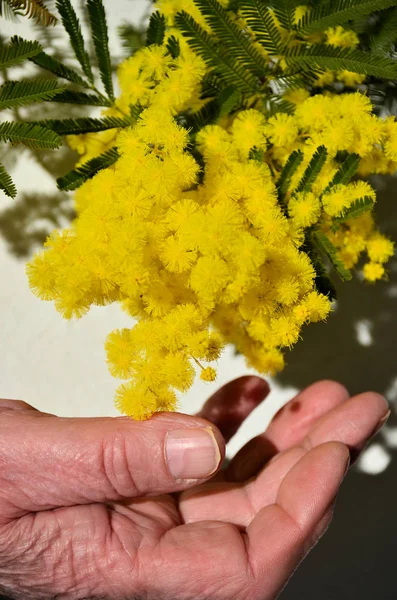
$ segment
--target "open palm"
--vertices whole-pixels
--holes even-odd
[[[141,425],[126,419],[62,419],[36,411],[22,402],[0,401],[0,593],[26,600],[50,599],[169,600],[274,600],[298,564],[326,529],[331,519],[334,500],[351,455],[355,456],[384,421],[388,408],[382,397],[371,392],[350,399],[344,387],[332,382],[320,382],[308,388],[278,412],[265,433],[250,441],[223,470],[201,485],[189,480],[172,480],[165,466],[162,446],[156,442],[170,429],[215,424],[214,432],[224,457],[223,436],[227,442],[247,416],[266,396],[268,389],[263,379],[245,376],[223,387],[208,401],[199,415],[161,414]]]

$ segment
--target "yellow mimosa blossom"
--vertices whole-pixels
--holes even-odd
[[[211,28],[193,0],[159,0],[156,5],[168,22],[165,44],[145,47],[119,66],[118,75],[121,93],[107,115],[135,115],[124,129],[70,137],[70,144],[87,160],[116,145],[119,157],[115,163],[85,182],[75,194],[77,218],[66,231],[49,236],[43,252],[37,254],[26,268],[32,290],[42,299],[53,302],[64,318],[80,318],[92,306],[119,302],[132,319],[131,327],[111,332],[106,342],[107,361],[111,374],[126,381],[116,391],[115,403],[121,412],[143,420],[157,411],[176,409],[179,393],[190,389],[198,369],[202,380],[209,382],[216,380],[215,364],[227,344],[233,344],[249,365],[262,374],[274,374],[285,366],[283,351],[298,342],[304,325],[326,319],[332,309],[330,292],[320,293],[318,266],[311,246],[319,236],[326,237],[334,259],[341,260],[346,268],[354,268],[365,253],[369,262],[363,267],[364,278],[371,283],[386,276],[384,264],[393,254],[393,243],[379,233],[369,211],[376,199],[374,189],[359,177],[369,172],[395,172],[397,165],[397,126],[395,120],[375,117],[369,98],[360,93],[311,96],[303,87],[288,91],[284,98],[294,105],[292,112],[269,114],[257,93],[203,127],[190,125],[210,100],[203,92],[204,83],[215,74],[175,28],[175,15],[184,9],[209,33]],[[338,26],[327,30],[327,43],[344,47],[357,45],[353,33]],[[356,162],[358,178],[351,183],[343,169],[348,156]],[[324,83],[339,79],[349,85],[348,73],[326,72],[322,75]],[[165,45],[172,34],[180,41],[180,53],[173,58]],[[301,41],[291,38],[272,13],[282,39],[290,45]],[[297,21],[311,8],[303,6],[294,11]],[[291,153],[296,161],[294,172],[286,175]],[[323,162],[311,173],[313,159],[320,155]],[[261,53],[266,64],[279,60]]]

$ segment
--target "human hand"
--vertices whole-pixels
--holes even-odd
[[[0,400],[0,593],[22,600],[100,600],[138,600],[274,600],[296,567],[326,529],[331,519],[334,499],[349,464],[349,449],[355,457],[384,421],[388,410],[384,398],[371,392],[350,399],[344,387],[332,382],[319,382],[303,391],[277,414],[265,433],[252,440],[234,457],[228,467],[203,484],[220,466],[224,456],[224,441],[229,439],[248,415],[268,393],[267,383],[256,377],[244,377],[224,386],[208,401],[198,416],[162,413],[145,422],[135,422],[125,417],[80,419],[60,418],[37,411],[23,402]],[[164,443],[176,430],[174,460],[168,463]],[[191,443],[181,436],[192,433]]]

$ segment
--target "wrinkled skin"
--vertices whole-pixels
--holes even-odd
[[[268,393],[268,385],[258,377],[243,377],[221,388],[196,416],[162,413],[145,422],[135,422],[125,417],[80,419],[62,418],[40,412],[20,401],[0,400],[0,593],[22,600],[54,599],[61,600],[93,599],[126,600],[270,600],[276,598],[301,560],[325,531],[331,519],[334,500],[350,462],[382,424],[388,411],[384,398],[372,392],[351,398],[340,384],[322,381],[304,390],[277,414],[265,433],[250,441],[229,464],[207,482],[192,480],[175,481],[169,472],[163,450],[164,436],[171,429],[208,426],[210,422],[224,458],[224,446],[243,421]]]

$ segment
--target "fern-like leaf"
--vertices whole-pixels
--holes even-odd
[[[251,71],[255,76],[264,77],[268,72],[268,68],[264,58],[255,47],[250,39],[235,22],[231,20],[227,12],[217,0],[195,0],[195,4],[199,7],[200,11],[215,34],[234,59],[239,61],[245,68]]]
[[[216,97],[205,104],[199,111],[186,115],[185,116],[185,126],[192,129],[193,132],[197,132],[206,125],[216,122],[218,119],[231,113],[234,108],[241,102],[241,95],[234,87],[229,87],[222,90]]]
[[[351,219],[355,219],[359,217],[365,213],[373,209],[374,205],[374,202],[372,198],[368,196],[365,196],[354,201],[351,206],[344,210],[342,214],[333,220],[337,223],[340,223]]]
[[[338,256],[338,252],[336,248],[325,234],[321,231],[318,230],[313,232],[312,239],[315,245],[324,255],[328,257],[333,267],[337,273],[343,281],[347,281],[352,279],[352,275],[350,271],[345,267],[343,263]]]
[[[15,198],[17,191],[11,177],[6,170],[4,166],[0,162],[0,189],[4,191],[6,195],[12,198]]]
[[[13,143],[14,144],[22,144],[32,149],[50,149],[57,148],[62,144],[62,140],[57,133],[40,124],[25,122],[2,122],[0,125],[0,140]]]
[[[80,64],[85,74],[92,83],[94,79],[88,54],[85,49],[84,39],[81,30],[80,23],[70,0],[56,0],[56,6],[60,15],[63,25],[70,38],[70,41],[76,57]]]
[[[176,59],[180,54],[180,44],[178,39],[174,36],[170,36],[167,41],[166,47],[168,52],[172,58]]]
[[[383,55],[391,51],[394,45],[397,41],[397,7],[389,11],[386,11],[385,17],[376,34],[372,37],[370,42],[371,46],[371,51],[376,54]]]
[[[39,124],[60,135],[74,135],[102,131],[110,129],[125,127],[131,123],[124,119],[113,117],[106,117],[99,119],[94,118],[82,117],[83,118],[56,120],[52,120],[38,121]]]
[[[280,199],[283,201],[288,190],[289,185],[294,174],[303,160],[304,156],[302,150],[294,150],[290,155],[283,169],[277,182],[277,186]]]
[[[340,184],[345,184],[349,183],[352,178],[357,170],[360,163],[360,156],[354,153],[350,153],[341,165],[329,184],[328,184],[323,193],[327,192],[333,187]]]
[[[337,295],[335,287],[326,270],[324,263],[318,250],[314,245],[309,233],[306,237],[302,250],[308,254],[316,273],[315,281],[315,285],[318,291],[319,292],[327,296],[331,301],[337,298]]]
[[[327,158],[327,149],[323,146],[319,146],[314,153],[295,191],[295,192],[310,191],[312,186],[320,172]]]
[[[294,0],[274,0],[272,3],[272,8],[277,19],[282,27],[288,30],[288,31],[292,31],[295,27],[295,8],[301,3]]]
[[[304,35],[319,31],[323,32],[330,27],[338,25],[342,25],[350,20],[359,18],[361,16],[367,15],[373,12],[385,9],[396,5],[396,0],[328,0],[319,3],[306,13],[300,20],[298,24],[298,31]]]
[[[306,72],[316,68],[335,70],[335,71],[346,70],[366,75],[371,75],[383,79],[395,79],[397,76],[397,63],[386,57],[381,57],[368,52],[362,52],[358,50],[352,50],[348,48],[341,48],[328,45],[314,45],[309,47],[301,46],[294,47],[287,50],[284,57],[286,62],[289,66],[298,67]]]
[[[62,88],[59,88],[57,82],[53,80],[46,80],[34,79],[36,80],[16,81],[7,81],[0,89],[0,110],[20,107],[28,104],[50,100],[62,91]]]
[[[157,11],[151,15],[147,31],[146,42],[146,46],[155,45],[161,45],[164,40],[166,28],[166,21],[164,15]]]
[[[82,86],[83,87],[89,88],[90,84],[81,77],[77,72],[63,64],[54,58],[44,52],[41,52],[28,60],[32,62],[38,66],[56,75],[61,78],[65,79],[71,82]]]
[[[87,8],[89,16],[93,41],[102,82],[107,93],[110,99],[114,100],[114,94],[112,78],[112,70],[109,49],[108,29],[107,25],[105,9],[102,0],[87,0]]]
[[[241,64],[228,54],[228,48],[223,52],[221,48],[209,34],[200,27],[190,15],[185,12],[181,12],[176,15],[175,20],[177,26],[184,35],[192,49],[200,55],[206,62],[209,66],[214,68],[216,74],[223,82],[227,86],[234,86],[243,93],[251,95],[258,91],[257,81]]]
[[[241,0],[240,12],[245,19],[247,24],[254,33],[257,40],[269,54],[278,54],[281,44],[281,40],[280,33],[272,13],[262,0]]]
[[[33,57],[41,51],[41,47],[38,41],[27,41],[19,38],[17,43],[12,43],[7,46],[3,46],[0,50],[0,70],[2,70],[17,65],[25,60]]]
[[[128,22],[123,22],[117,29],[118,35],[119,37],[126,56],[130,57],[139,49],[144,45],[145,41],[145,33],[143,29],[139,29],[132,24]]]
[[[114,147],[97,157],[93,158],[76,169],[57,179],[57,184],[59,189],[65,191],[70,191],[78,188],[86,181],[91,178],[102,169],[107,168],[116,162],[119,157],[119,154],[116,147]]]
[[[111,106],[111,101],[102,95],[90,94],[67,89],[57,94],[52,100],[59,103],[68,103],[78,105],[100,106],[107,107]]]

